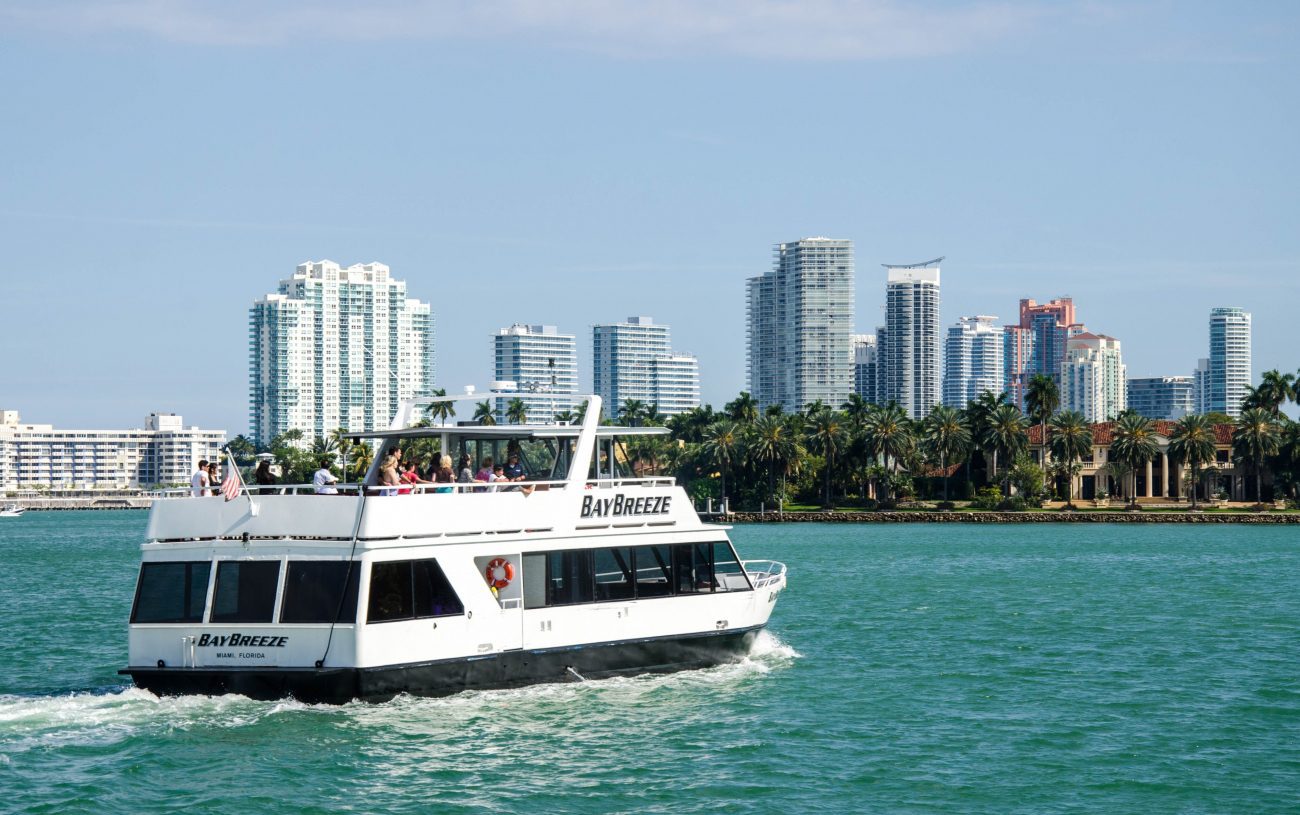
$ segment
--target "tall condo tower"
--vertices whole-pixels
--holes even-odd
[[[434,382],[434,321],[428,304],[407,297],[405,282],[391,278],[389,267],[380,263],[357,264],[344,268],[329,260],[299,264],[291,277],[280,282],[278,292],[257,300],[250,310],[250,425],[255,440],[263,445],[288,430],[301,430],[303,447],[341,427],[355,432],[386,428],[403,400],[428,395]]]
[[[494,368],[496,381],[514,383],[514,389],[523,393],[517,396],[495,398],[494,409],[498,423],[506,423],[509,402],[519,397],[527,407],[527,422],[540,423],[553,421],[556,413],[577,408],[577,360],[575,335],[559,334],[557,326],[515,324],[510,327],[500,329],[494,337]]]
[[[1089,422],[1102,422],[1112,420],[1127,407],[1126,368],[1122,360],[1120,341],[1112,337],[1084,332],[1070,337],[1067,344],[1066,358],[1061,367],[1061,408],[1081,412]]]
[[[1024,399],[1029,379],[1038,374],[1053,376],[1060,386],[1061,367],[1067,356],[1067,344],[1070,337],[1084,332],[1084,326],[1077,321],[1072,297],[1061,297],[1042,304],[1030,299],[1021,299],[1019,309],[1019,323],[1014,326],[1007,326],[1004,331],[1005,388],[1012,403],[1024,409]]]
[[[773,270],[747,281],[748,353],[748,388],[761,409],[776,403],[793,413],[818,400],[838,408],[855,385],[851,339],[854,310],[854,274],[853,243],[848,240],[814,237],[775,246]]]
[[[1127,407],[1150,419],[1165,420],[1177,420],[1193,411],[1193,394],[1194,388],[1193,377],[1185,376],[1156,377],[1129,378],[1127,384]]]
[[[985,392],[999,393],[1004,388],[1004,346],[1003,327],[994,324],[997,318],[992,316],[962,317],[958,323],[949,328],[946,340],[944,361],[943,402],[947,407],[962,408]]]
[[[672,353],[669,326],[655,324],[650,316],[628,317],[626,322],[593,326],[592,342],[593,356],[593,391],[601,396],[606,414],[615,419],[620,408],[629,398],[654,407],[661,413],[670,417],[697,407],[700,403],[699,374],[698,362],[694,356]]]
[[[879,403],[877,392],[878,368],[878,351],[877,334],[853,334],[852,340],[854,367],[854,385],[853,392],[860,396],[867,402],[873,404]]]
[[[1204,390],[1196,399],[1202,410],[1222,412],[1234,418],[1240,415],[1242,402],[1251,384],[1251,314],[1235,307],[1216,307],[1211,310],[1209,321],[1209,355],[1205,363]]]
[[[924,417],[940,399],[940,328],[939,317],[940,295],[940,258],[922,263],[907,265],[884,265],[887,271],[886,332],[880,351],[881,381],[883,385],[878,395],[882,402],[895,401],[913,418]]]

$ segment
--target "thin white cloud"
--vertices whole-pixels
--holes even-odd
[[[1030,30],[1044,14],[1042,7],[1019,0],[954,0],[923,5],[892,0],[510,0],[379,0],[364,3],[335,0],[261,0],[0,0],[0,28],[38,30],[95,37],[123,33],[144,35],[166,41],[210,45],[268,46],[296,42],[358,42],[459,40],[504,41],[643,58],[720,55],[797,60],[863,60],[935,56],[983,49]]]

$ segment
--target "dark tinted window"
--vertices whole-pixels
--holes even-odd
[[[281,614],[281,623],[328,623],[333,622],[354,623],[356,618],[357,594],[359,564],[334,561],[291,561],[288,565]]]
[[[139,585],[131,618],[132,623],[196,623],[202,621],[211,566],[210,561],[196,562],[142,563]]]
[[[673,594],[671,546],[663,545],[637,547],[635,551],[636,589],[638,598],[666,596]]]
[[[635,584],[632,572],[632,556],[630,547],[619,547],[607,549],[597,549],[593,551],[594,563],[595,597],[597,602],[605,601],[630,599],[635,596]]]
[[[414,611],[417,618],[435,617],[462,614],[464,609],[462,605],[436,560],[420,560],[412,563],[413,579]]]
[[[435,560],[377,562],[372,565],[368,622],[381,622],[463,614],[463,606]]]
[[[547,553],[547,606],[585,603],[594,601],[591,550],[568,550]]]
[[[218,564],[211,619],[215,623],[272,623],[280,566],[280,561],[225,561]]]
[[[749,582],[729,542],[725,541],[720,541],[712,544],[713,550],[713,559],[714,577],[719,590],[746,590],[750,588]]]

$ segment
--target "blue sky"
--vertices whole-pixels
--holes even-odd
[[[1072,294],[1088,328],[1120,337],[1131,375],[1188,374],[1206,347],[1206,316],[1213,305],[1242,305],[1254,314],[1255,370],[1300,368],[1291,330],[1300,298],[1299,6],[1290,3],[886,2],[739,0],[636,2],[493,0],[470,4],[397,0],[369,3],[0,0],[0,314],[0,405],[61,426],[136,426],[150,410],[172,410],[203,426],[247,430],[246,308],[303,260],[383,261],[436,311],[438,383],[454,390],[490,379],[490,334],[511,322],[553,323],[578,336],[585,382],[590,325],[645,313],[672,325],[676,347],[700,356],[706,400],[719,404],[744,386],[744,279],[770,268],[771,244],[817,234],[856,241],[858,330],[872,330],[882,314],[885,263],[943,256],[943,323],[977,312],[1013,319],[1019,298]]]

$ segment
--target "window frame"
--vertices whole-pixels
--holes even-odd
[[[129,625],[187,625],[204,624],[206,618],[214,581],[214,564],[211,559],[178,561],[171,560],[153,561],[143,561],[137,574],[137,583],[129,619]],[[200,564],[206,565],[208,569],[207,579],[204,586],[202,606],[197,619],[161,620],[142,622],[137,621],[145,570],[153,567],[183,565],[191,568]],[[186,584],[187,591],[191,584],[187,579]]]
[[[364,625],[409,622],[432,619],[440,619],[467,615],[465,604],[437,558],[407,558],[403,559],[371,561],[366,571],[365,586],[365,620]],[[408,597],[411,616],[374,619],[372,615],[375,596],[373,592],[375,567],[388,567],[404,565],[407,569],[407,585],[409,593]],[[416,608],[415,563],[429,562],[436,569],[459,608],[458,612],[439,614],[418,614]],[[358,598],[358,617],[360,617],[360,592]]]
[[[286,556],[279,556],[271,558],[252,558],[242,557],[220,558],[212,560],[214,565],[205,617],[205,623],[219,625],[278,625],[281,611],[281,603],[284,585]],[[231,564],[275,564],[277,570],[270,619],[261,621],[236,621],[215,619],[218,584],[222,565]]]
[[[356,625],[360,610],[361,563],[357,560],[345,560],[326,558],[297,558],[287,557],[282,570],[277,609],[275,619],[277,624],[286,625]],[[293,621],[285,619],[286,608],[290,599],[290,572],[293,567],[302,564],[338,564],[345,567],[352,566],[350,573],[345,571],[343,594],[345,600],[350,590],[353,595],[353,613],[350,619],[342,615],[336,620],[312,621]]]

